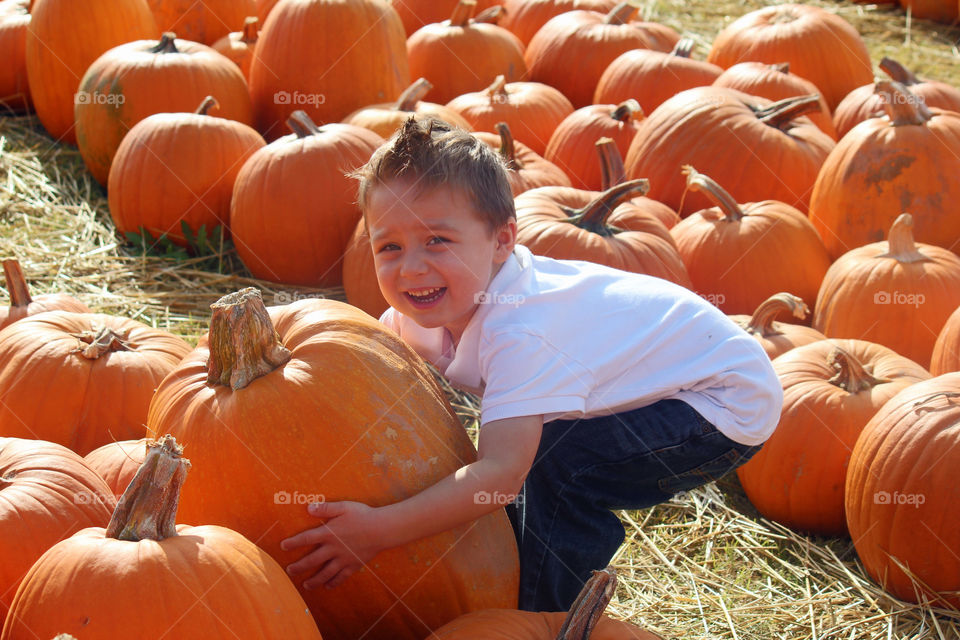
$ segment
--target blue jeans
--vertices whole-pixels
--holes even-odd
[[[614,415],[570,421],[558,420],[545,424],[535,461],[515,502],[507,508],[517,539],[520,556],[520,609],[532,611],[565,611],[571,606],[591,571],[605,568],[625,538],[624,529],[613,509],[644,509],[663,502],[675,494],[711,482],[746,462],[760,447],[740,444],[726,437],[689,405],[679,400],[663,400],[646,407]]]

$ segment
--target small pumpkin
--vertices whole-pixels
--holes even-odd
[[[343,123],[367,128],[386,139],[390,138],[405,120],[414,115],[421,117],[433,117],[468,131],[472,129],[472,125],[455,110],[443,105],[427,102],[423,100],[434,86],[425,78],[419,78],[402,93],[396,102],[370,105],[353,112],[343,119]]]
[[[29,111],[32,106],[25,58],[27,33],[31,17],[28,0],[8,0],[2,4],[7,7],[0,10],[0,57],[4,62],[0,67],[0,113],[24,113]]]
[[[809,309],[800,297],[784,292],[775,294],[759,305],[751,316],[740,314],[731,315],[730,319],[759,341],[771,360],[799,346],[827,339],[825,335],[810,327],[798,324],[775,321],[776,317],[787,313],[797,320],[803,321],[809,314]]]
[[[473,135],[492,148],[497,149],[507,168],[507,175],[514,197],[533,188],[548,186],[571,186],[570,181],[561,169],[535,152],[523,143],[514,140],[510,127],[502,121],[496,125],[497,133],[477,132]]]
[[[251,62],[255,54],[256,44],[259,38],[259,30],[260,20],[253,15],[245,19],[242,30],[229,33],[216,41],[211,45],[214,50],[223,55],[235,63],[249,82],[249,72]]]
[[[118,500],[130,483],[146,457],[148,449],[146,437],[138,440],[126,440],[111,442],[95,449],[83,457],[85,462],[104,480]]]
[[[7,290],[10,297],[10,306],[6,308],[0,308],[0,329],[26,317],[52,310],[59,310],[83,313],[87,313],[91,310],[83,303],[67,294],[59,293],[38,295],[34,298],[30,294],[20,263],[14,259],[8,259],[2,261]]]

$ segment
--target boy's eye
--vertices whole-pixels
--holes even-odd
[[[442,244],[448,242],[446,238],[438,236],[433,236],[428,242],[428,244]]]
[[[378,248],[378,253],[389,251],[395,251],[399,249],[399,246],[393,243],[387,243]]]

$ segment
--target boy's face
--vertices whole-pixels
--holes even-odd
[[[416,189],[408,180],[392,180],[375,187],[368,196],[366,217],[379,285],[386,300],[390,305],[422,326],[429,328],[446,327],[457,342],[478,305],[479,294],[485,292],[494,275],[512,253],[516,238],[516,223],[514,219],[493,232],[462,189],[446,187]]]

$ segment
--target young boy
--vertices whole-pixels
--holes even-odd
[[[625,536],[614,510],[647,508],[724,475],[750,458],[778,423],[782,399],[780,383],[760,345],[694,292],[666,281],[583,262],[559,261],[533,255],[516,242],[516,218],[505,170],[497,154],[470,135],[439,122],[410,120],[361,170],[359,197],[370,236],[379,285],[391,308],[380,318],[458,387],[483,394],[477,460],[408,500],[376,509],[353,501],[312,505],[309,512],[327,522],[284,541],[284,549],[315,545],[316,549],[288,567],[289,574],[306,576],[305,587],[336,586],[384,549],[447,530],[499,508],[505,496],[515,499],[508,509],[517,537],[521,563],[520,609],[566,611],[593,570],[606,566]]]

